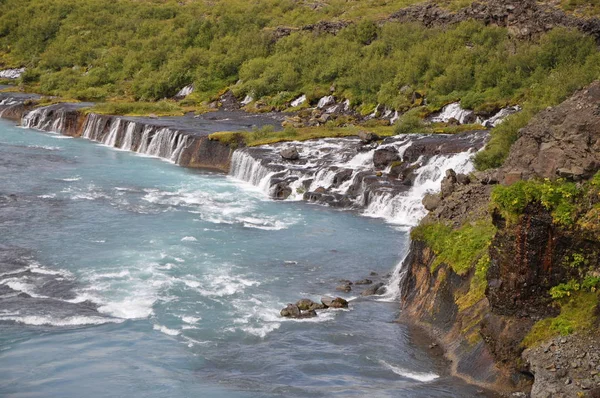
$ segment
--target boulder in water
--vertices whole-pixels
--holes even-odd
[[[323,296],[321,299],[322,304],[329,308],[348,308],[348,302],[344,299],[340,297],[333,298],[328,296]]]
[[[284,200],[288,198],[291,194],[292,190],[286,182],[281,182],[277,184],[276,184],[274,188],[273,189],[273,196],[275,199]]]
[[[380,282],[375,284],[374,284],[362,292],[361,295],[362,296],[380,295],[384,293],[385,293],[385,287],[384,283]]]
[[[287,317],[296,318],[300,317],[301,313],[301,311],[298,307],[297,305],[292,304],[288,304],[285,308],[280,311],[280,315],[283,317]]]
[[[357,134],[362,143],[367,144],[371,143],[371,142],[379,140],[380,138],[377,134],[370,132],[361,130]]]
[[[399,154],[398,154],[397,150],[391,147],[386,147],[378,149],[374,152],[373,159],[373,164],[376,169],[382,169],[388,166],[393,162],[400,160]]]
[[[301,157],[300,156],[296,148],[297,147],[290,147],[280,150],[280,154],[283,159],[292,161],[297,160]]]
[[[297,305],[293,304],[288,304],[285,308],[280,311],[280,315],[283,317],[298,319],[315,317],[318,315],[314,309],[310,309],[302,311]]]
[[[348,284],[343,284],[336,287],[337,292],[338,291],[349,293],[352,289],[350,285]]]
[[[354,282],[357,285],[369,285],[373,283],[373,281],[369,279],[364,279]]]

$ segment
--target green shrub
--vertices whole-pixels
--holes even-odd
[[[394,129],[395,134],[410,134],[423,133],[430,132],[431,129],[425,123],[423,119],[420,114],[420,109],[415,108],[403,114],[396,123]]]
[[[433,271],[442,263],[448,264],[457,274],[462,275],[466,274],[483,257],[487,254],[487,250],[495,233],[495,227],[488,221],[480,221],[475,223],[468,223],[456,230],[442,223],[436,223],[420,225],[414,228],[411,232],[411,239],[416,240],[425,241],[434,252],[436,254],[436,258],[432,265]],[[479,264],[481,268],[485,268],[485,261]]]
[[[575,222],[575,213],[577,209],[577,199],[582,196],[582,192],[575,183],[567,182],[562,180],[552,181],[547,180],[541,181],[525,181],[521,180],[510,186],[499,186],[495,187],[492,193],[492,205],[497,207],[505,217],[510,220],[514,220],[518,215],[522,214],[527,205],[534,202],[538,202],[551,212],[554,220],[558,224],[568,226]]]

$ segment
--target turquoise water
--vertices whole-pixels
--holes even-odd
[[[392,271],[407,248],[407,232],[378,220],[308,204],[270,201],[258,190],[223,175],[180,168],[166,162],[104,147],[84,140],[18,128],[0,120],[0,397],[155,397],[374,396],[454,397],[477,396],[476,390],[445,374],[446,364],[430,356],[426,349],[415,344],[406,326],[396,323],[399,304],[358,298],[360,290],[343,295],[334,291],[340,279],[360,280],[375,272],[381,276]],[[353,299],[349,310],[322,312],[317,318],[299,321],[281,319],[279,309],[303,296],[317,300],[325,293]]]

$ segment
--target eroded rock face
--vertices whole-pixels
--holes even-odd
[[[512,147],[509,155],[502,169],[502,181],[507,184],[515,181],[515,175],[521,175],[523,179],[538,178],[548,178],[552,179],[560,177],[575,181],[590,178],[600,167],[600,83],[596,82],[559,105],[541,112],[524,128],[519,133],[519,138]]]

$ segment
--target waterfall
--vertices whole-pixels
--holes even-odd
[[[26,69],[24,68],[18,68],[16,69],[10,69],[0,70],[0,78],[7,79],[17,79],[24,73]]]
[[[81,137],[111,147],[161,158],[178,164],[185,149],[194,141],[190,135],[166,127],[162,127],[125,119],[121,117],[107,116],[90,113],[83,124]],[[24,127],[46,131],[51,131],[62,133],[67,126],[67,115],[68,109],[58,108],[51,106],[32,110],[23,117],[22,123]],[[141,138],[136,146],[136,135],[141,133]],[[9,104],[5,99],[1,105]]]
[[[192,85],[188,85],[184,87],[176,94],[175,98],[184,98],[191,94],[194,90],[194,86]]]
[[[431,118],[431,122],[447,122],[453,119],[457,120],[460,124],[464,124],[471,123],[475,122],[475,113],[471,110],[466,110],[461,108],[460,103],[456,102],[457,103],[452,103],[442,108],[441,112],[437,115]]]
[[[376,193],[364,212],[365,215],[385,219],[392,223],[411,226],[415,226],[427,213],[421,202],[425,194],[438,192],[446,170],[452,169],[458,173],[470,173],[474,169],[471,160],[473,151],[468,151],[451,155],[438,155],[431,158],[423,165],[417,169],[417,175],[413,185],[407,192],[394,195],[388,192]]]
[[[104,144],[110,147],[116,147],[117,140],[119,132],[121,125],[121,119],[119,118],[115,118],[112,123],[111,126],[109,133],[106,137],[102,142]]]
[[[132,151],[133,145],[133,140],[134,132],[136,127],[136,123],[132,122],[128,122],[124,138],[121,147],[121,149],[128,151]]]
[[[245,181],[259,188],[268,194],[270,180],[274,172],[261,164],[261,161],[256,159],[243,150],[237,150],[233,153],[229,175],[239,180]]]

